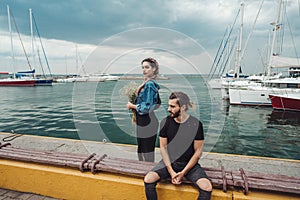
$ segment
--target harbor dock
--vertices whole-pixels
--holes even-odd
[[[11,194],[15,192],[22,196],[34,199],[98,199],[94,196],[104,199],[144,199],[143,183],[143,179],[139,177],[102,172],[94,174],[90,172],[83,172],[65,167],[46,165],[0,158],[0,189],[0,199],[14,199],[13,196],[3,196],[6,194]],[[15,148],[32,149],[38,151],[42,151],[88,155],[94,153],[98,155],[106,154],[110,157],[118,159],[129,159],[133,162],[137,161],[136,149],[136,145],[128,145],[100,142],[76,140],[28,135],[22,135],[8,142]],[[268,175],[279,175],[300,178],[300,160],[295,160],[259,157],[204,152],[200,161],[201,167],[220,169],[223,167],[228,171],[237,171],[242,169],[247,172],[262,173]],[[212,199],[300,199],[299,194],[295,194],[250,190],[247,195],[240,191],[229,190],[225,192],[219,189],[214,189]],[[197,195],[197,191],[192,186],[187,184],[179,187],[168,183],[162,183],[158,185],[159,196],[163,199],[170,199],[171,195],[175,195],[179,199],[183,197],[195,199]],[[0,132],[0,142],[7,141],[12,134]],[[158,147],[156,150],[155,161],[158,162],[161,158]]]

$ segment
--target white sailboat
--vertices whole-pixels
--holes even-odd
[[[35,80],[31,78],[25,79],[21,79],[16,77],[15,74],[15,69],[12,77],[4,78],[5,79],[0,79],[0,86],[35,86]],[[14,54],[13,43],[12,36],[11,19],[11,11],[8,5],[7,6],[8,22],[10,35],[11,41],[11,45],[12,61],[12,65],[14,68]]]
[[[95,74],[91,74],[88,76],[88,80],[86,81],[91,82],[103,82],[107,79],[104,77],[103,77],[102,73],[93,73]]]
[[[225,78],[222,77],[221,87],[221,91],[222,99],[226,99],[227,101],[230,97],[229,96],[229,88],[233,85],[238,86],[253,85],[257,85],[257,83],[249,79],[250,80],[245,81],[245,80],[248,76],[241,74],[241,68],[242,50],[242,46],[243,28],[244,8],[244,3],[241,3],[241,19],[239,31],[239,42],[236,50],[235,67],[234,71],[230,74],[227,73]]]
[[[100,73],[97,75],[104,77],[105,79],[105,81],[117,81],[121,78],[119,76],[113,75],[106,73]]]
[[[241,47],[242,40],[243,20],[243,14],[244,4],[242,3],[240,8],[234,21],[231,28],[229,30],[229,26],[225,31],[223,39],[216,54],[215,58],[210,71],[207,83],[213,89],[219,89],[223,88],[223,84],[231,80],[237,76],[236,65],[234,70],[230,70],[225,74],[224,72],[230,62],[231,56],[232,58],[233,53],[232,53],[235,47],[236,38],[235,38],[232,43],[232,32],[235,26],[238,17],[240,14],[241,20],[241,21],[239,29],[239,45],[237,46],[236,53],[236,60],[235,65],[239,64],[238,63],[237,60],[239,57],[238,53],[239,54]]]
[[[244,3],[241,3],[240,12],[240,22],[238,40],[238,44],[236,48],[234,70],[230,70],[225,74],[219,78],[209,80],[208,83],[213,89],[219,89],[220,87],[221,91],[222,99],[229,99],[229,88],[232,87],[243,87],[251,85],[260,85],[261,80],[263,76],[257,77],[259,76],[250,76],[243,74],[242,75],[241,66],[241,61],[245,52],[246,47],[249,39],[253,31],[257,18],[255,20],[251,31],[245,44],[243,48],[242,47],[243,29],[244,7]],[[231,56],[231,53],[235,45],[233,44],[231,48],[230,46],[228,51],[230,52],[225,55]],[[257,16],[259,15],[262,5],[263,0],[260,5],[260,8],[257,14]],[[227,64],[229,59],[229,57],[225,60],[226,65],[224,66],[225,68]],[[220,53],[223,57],[224,53],[224,52]]]
[[[267,76],[260,86],[252,86],[237,88],[229,88],[229,99],[231,105],[262,105],[271,106],[271,101],[268,95],[277,94],[287,94],[300,93],[300,77],[279,78],[271,79],[272,68],[288,68],[292,69],[296,71],[300,69],[300,58],[293,58],[281,57],[278,53],[274,52],[277,31],[279,31],[281,25],[280,20],[280,15],[282,8],[282,0],[279,0],[279,4],[278,13],[276,19],[274,23],[272,23],[274,27],[273,30],[273,38],[270,58],[267,72]]]
[[[53,80],[52,74],[50,68],[48,61],[43,44],[41,39],[40,34],[38,30],[37,24],[35,19],[31,7],[29,10],[30,23],[30,27],[32,47],[32,57],[34,62],[36,64],[34,54],[35,56],[35,48],[36,46],[37,51],[37,55],[39,59],[39,63],[42,73],[40,77],[38,77],[34,74],[33,74],[35,81],[35,86],[52,86]],[[48,68],[49,73],[49,77],[46,76],[40,56],[39,52],[38,45],[35,46],[34,43],[34,32],[33,28],[35,28],[38,36],[39,37],[40,45],[41,48],[44,56],[45,62]]]
[[[83,64],[78,50],[78,46],[76,44],[76,71],[78,74],[79,70],[79,63],[78,59],[80,59],[81,63],[81,68],[84,73],[83,75],[79,73],[75,78],[74,76],[74,81],[72,82],[87,82],[89,78],[88,74],[87,76],[86,73],[85,68]]]

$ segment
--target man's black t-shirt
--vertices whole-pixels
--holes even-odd
[[[161,128],[160,133],[160,137],[167,138],[168,142],[167,150],[170,158],[171,162],[175,161],[182,162],[188,162],[194,154],[194,140],[204,140],[204,135],[203,126],[201,122],[193,116],[189,116],[189,118],[183,123],[178,123],[172,118],[169,116],[163,120],[160,125]]]

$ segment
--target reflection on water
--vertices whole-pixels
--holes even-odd
[[[269,107],[257,107],[235,106],[229,106],[228,108],[224,107],[224,112],[226,115],[226,119],[223,131],[221,136],[213,151],[248,155],[287,158],[300,159],[300,134],[300,117],[299,113],[293,112],[287,112],[275,111]]]
[[[271,114],[269,116],[268,120],[268,124],[286,125],[299,126],[300,124],[300,112],[290,111],[273,110]]]

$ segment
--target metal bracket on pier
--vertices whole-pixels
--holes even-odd
[[[82,161],[79,167],[80,171],[83,172],[84,170],[84,165],[85,163],[96,155],[94,152],[93,154],[92,154]]]
[[[222,175],[223,183],[223,191],[226,192],[227,192],[227,184],[226,173],[224,169],[224,166],[221,166]]]
[[[105,154],[103,155],[99,158],[99,159],[94,162],[91,168],[91,171],[94,175],[96,172],[96,165],[100,163],[100,161],[101,161],[106,157],[108,156]]]
[[[248,184],[248,180],[246,175],[243,169],[244,168],[240,168],[239,170],[241,174],[241,176],[244,182],[243,186],[244,188],[244,193],[246,196],[249,192]]]
[[[3,146],[4,147],[11,145],[11,143],[7,143],[1,144],[0,142],[0,150]]]

